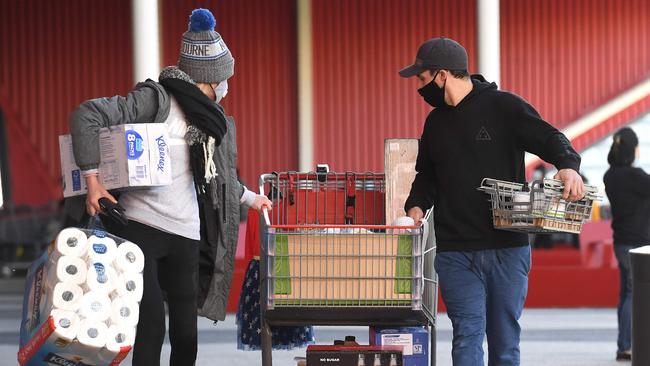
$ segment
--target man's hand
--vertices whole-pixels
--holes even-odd
[[[87,188],[86,209],[89,215],[94,216],[101,211],[100,206],[98,202],[100,198],[105,197],[114,203],[117,203],[117,201],[104,187],[99,181],[97,175],[91,175],[86,177]]]
[[[560,180],[564,183],[563,199],[573,202],[582,199],[584,196],[584,184],[582,178],[575,170],[571,169],[563,169],[558,171],[554,178]]]
[[[272,208],[272,202],[265,196],[261,195],[257,195],[251,206],[251,208],[255,209],[257,211],[261,211],[262,209],[263,208],[267,208],[269,210],[273,209]]]
[[[411,217],[414,221],[417,226],[418,224],[424,216],[424,214],[421,208],[416,206],[408,210],[407,216]]]

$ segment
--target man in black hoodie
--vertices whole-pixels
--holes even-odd
[[[559,170],[555,177],[565,183],[564,198],[574,201],[583,197],[584,185],[579,175],[580,157],[563,134],[543,120],[531,105],[517,95],[498,90],[496,83],[489,83],[480,75],[469,76],[466,50],[459,44],[449,38],[434,38],[423,43],[418,50],[415,63],[399,71],[402,77],[417,76],[420,85],[418,91],[427,103],[434,107],[426,120],[420,143],[416,166],[417,173],[405,206],[406,213],[417,222],[423,217],[423,212],[433,206],[437,244],[437,253],[434,265],[439,276],[441,293],[453,326],[453,345],[452,356],[454,365],[483,365],[483,338],[487,333],[489,365],[520,365],[519,345],[520,329],[518,322],[526,298],[531,260],[527,235],[494,229],[487,197],[476,189],[485,177],[523,183],[525,179],[524,152],[528,151],[553,164]]]

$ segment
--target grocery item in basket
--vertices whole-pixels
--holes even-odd
[[[139,317],[139,305],[128,297],[118,297],[112,301],[111,306],[111,316],[110,320],[111,324],[114,324],[122,326],[135,327],[137,326]]]
[[[114,299],[119,296],[130,299],[133,301],[139,302],[142,298],[143,290],[143,279],[141,274],[137,273],[124,273],[119,275],[117,280],[115,282],[116,287],[112,294],[111,293],[111,298]]]
[[[102,322],[106,321],[111,315],[111,301],[105,293],[94,291],[90,291],[85,293],[82,299],[79,314],[84,318],[88,320],[94,320]]]
[[[84,260],[78,257],[64,255],[54,261],[50,261],[49,266],[50,268],[47,275],[47,281],[54,284],[62,282],[80,285],[86,281],[87,273],[87,266]]]
[[[68,342],[72,342],[77,336],[80,321],[78,316],[75,312],[71,311],[64,310],[58,309],[53,309],[50,314],[52,318],[55,328],[54,333],[57,337],[62,339]]]
[[[57,258],[55,257],[66,255],[80,257],[84,256],[86,254],[87,246],[87,237],[85,233],[79,229],[75,228],[65,228],[57,236],[53,250],[52,257]]]
[[[547,211],[546,210],[545,216],[555,218],[560,218],[560,219],[565,217],[566,207],[566,201],[558,197],[554,197],[551,201]]]
[[[530,202],[530,192],[516,192],[513,197],[513,209],[515,213],[512,217],[524,217],[527,213],[529,208]]]
[[[83,290],[77,285],[71,283],[59,282],[54,286],[53,291],[49,293],[51,296],[51,303],[53,308],[71,311],[76,311],[80,308],[83,296]]]
[[[131,242],[126,241],[118,246],[115,261],[116,266],[119,271],[123,272],[127,272],[142,273],[144,266],[144,255],[141,249],[135,244]]]
[[[112,263],[115,258],[117,247],[115,240],[107,236],[101,237],[93,235],[88,238],[87,260],[89,263],[102,262],[109,264]]]
[[[108,327],[104,322],[92,319],[83,319],[80,324],[77,339],[80,345],[85,347],[85,350],[89,352],[99,352],[106,344],[108,333]]]
[[[404,226],[408,227],[411,226],[411,227],[416,225],[414,221],[411,217],[407,216],[403,216],[396,218],[391,225],[392,226]]]

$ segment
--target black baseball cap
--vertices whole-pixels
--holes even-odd
[[[417,75],[428,69],[433,69],[438,70],[442,69],[451,70],[468,70],[468,56],[464,47],[457,42],[451,39],[442,37],[443,38],[432,38],[423,43],[418,49],[415,61],[412,65],[406,67],[399,71],[400,76],[407,78]]]

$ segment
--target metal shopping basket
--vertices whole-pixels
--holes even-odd
[[[568,202],[562,198],[564,186],[563,182],[553,179],[536,180],[530,185],[485,178],[478,189],[489,194],[490,198],[494,228],[527,233],[543,233],[556,232],[579,233],[584,222],[590,219],[593,201],[599,200],[596,187],[585,185],[585,198],[575,202]]]
[[[260,179],[260,194],[268,193],[274,204],[273,211],[264,212],[261,255],[262,359],[264,366],[272,366],[270,326],[297,325],[424,325],[430,327],[431,341],[431,364],[435,366],[435,324],[437,301],[437,280],[433,266],[435,251],[434,235],[429,235],[429,221],[410,227],[394,227],[385,225],[385,174],[363,173],[307,173],[285,172],[263,175]],[[426,219],[432,220],[428,212]]]

